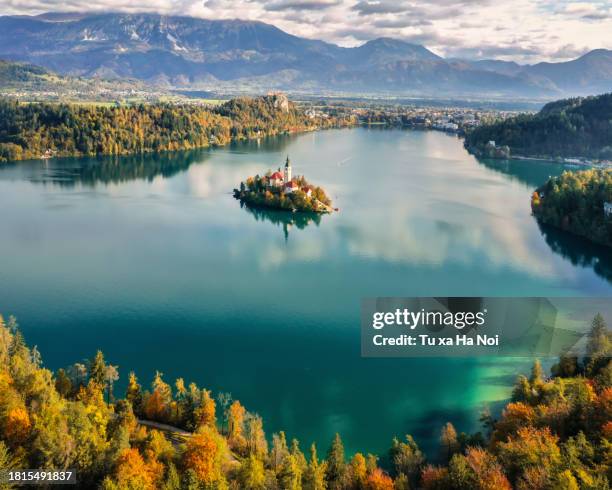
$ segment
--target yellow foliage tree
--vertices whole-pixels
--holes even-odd
[[[244,435],[244,420],[246,412],[245,408],[236,399],[229,408],[228,423],[228,440],[231,448],[241,452],[246,446],[246,441]]]
[[[216,428],[216,404],[210,395],[210,391],[203,389],[201,392],[201,399],[200,404],[194,411],[194,416],[196,428],[203,427],[207,427]]]

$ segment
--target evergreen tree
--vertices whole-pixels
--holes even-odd
[[[326,463],[318,460],[317,452],[315,444],[313,443],[310,449],[310,458],[307,469],[304,476],[304,490],[326,490]]]
[[[126,392],[126,398],[131,404],[135,413],[140,414],[142,409],[143,396],[141,387],[134,372],[133,371],[129,373],[128,380],[128,384]]]
[[[105,385],[106,365],[102,351],[98,350],[95,356],[89,363],[89,379],[97,383],[101,387]]]
[[[326,479],[328,484],[328,488],[332,490],[341,489],[345,482],[346,468],[344,448],[340,435],[336,434],[329,449],[326,460],[327,464]]]

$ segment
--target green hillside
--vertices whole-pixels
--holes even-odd
[[[161,89],[148,86],[141,81],[130,79],[113,79],[73,77],[60,75],[45,68],[31,64],[0,60],[0,96],[14,97],[24,101],[57,101],[96,102],[110,104],[117,102],[128,102],[155,101],[168,99],[172,94]]]
[[[511,154],[516,155],[548,158],[571,157],[580,157],[607,160],[612,159],[612,93],[598,96],[563,100],[550,103],[543,107],[539,113],[532,115],[522,115],[489,125],[482,126],[475,129],[466,136],[466,147],[478,156],[492,156],[490,141],[494,141],[497,146],[509,146]]]
[[[564,172],[561,176],[550,178],[545,184],[535,191],[532,197],[532,209],[535,216],[542,222],[565,230],[603,245],[612,246],[612,215],[606,214],[605,203],[612,203],[612,170],[588,170],[581,172]]]

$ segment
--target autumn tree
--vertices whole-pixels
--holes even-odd
[[[457,453],[459,449],[459,445],[457,437],[457,433],[453,425],[449,421],[442,429],[440,437],[440,443],[442,456],[449,462],[453,454]]]
[[[518,430],[516,435],[509,437],[507,442],[500,442],[497,450],[499,458],[511,479],[515,481],[529,470],[536,468],[544,469],[549,475],[553,475],[558,470],[561,460],[561,453],[557,444],[558,438],[551,433],[549,428],[522,427]]]
[[[56,373],[55,380],[55,387],[59,394],[65,398],[69,396],[72,391],[72,383],[65,370],[60,368]]]
[[[358,452],[351,458],[347,471],[348,473],[348,479],[350,480],[350,484],[352,488],[362,488],[365,484],[368,472],[366,460],[362,453]]]
[[[105,361],[104,356],[101,350],[98,350],[94,358],[89,361],[89,379],[97,383],[101,387],[105,385],[105,377],[106,365]]]
[[[306,459],[303,453],[300,448],[298,439],[292,438],[291,445],[288,453],[294,457],[299,467],[302,474],[306,471],[308,464]]]
[[[544,379],[543,369],[540,360],[536,359],[533,364],[531,371],[531,374],[529,380],[531,386],[537,386],[543,383]]]
[[[126,398],[131,404],[135,413],[141,413],[143,400],[142,388],[141,387],[134,372],[133,371],[129,373],[128,379],[128,383],[126,393]]]
[[[390,477],[379,468],[375,468],[372,472],[370,472],[366,479],[365,485],[365,489],[370,490],[394,490],[394,486],[393,481]]]
[[[125,489],[134,490],[138,489],[147,490],[152,490],[156,489],[156,484],[155,475],[147,465],[139,451],[134,448],[130,448],[123,451],[117,460],[115,470],[112,477],[105,480],[102,487],[104,489]]]
[[[326,463],[323,461],[319,461],[317,454],[316,446],[313,442],[310,449],[310,458],[308,462],[308,466],[304,475],[304,490],[323,490],[327,489],[325,476],[326,472]]]
[[[391,448],[389,454],[389,458],[393,465],[394,473],[395,476],[404,475],[408,477],[409,481],[416,485],[423,465],[426,458],[411,435],[406,435],[406,442],[401,442],[396,438],[393,439]]]
[[[210,391],[203,389],[200,395],[201,396],[198,407],[194,411],[194,415],[195,427],[197,428],[206,426],[207,427],[216,428],[216,405],[214,400],[210,395]]]
[[[280,486],[283,490],[302,490],[302,468],[298,459],[295,455],[289,453],[284,459],[278,472],[278,479]]]
[[[246,412],[245,408],[236,399],[229,408],[228,423],[228,442],[231,448],[240,452],[245,450],[246,442],[244,435],[244,420]]]
[[[217,431],[204,425],[199,432],[189,439],[186,445],[183,457],[183,464],[185,468],[194,472],[200,482],[205,485],[211,486],[220,484],[226,481],[222,469],[222,464],[227,453],[227,446],[224,438],[219,435]]]
[[[517,402],[515,403],[509,403],[504,409],[500,420],[496,423],[494,431],[492,435],[492,441],[505,441],[511,435],[516,433],[519,428],[532,425],[536,418],[535,408],[522,402]]]
[[[241,488],[248,490],[265,490],[266,475],[263,462],[253,454],[251,454],[243,460],[239,469],[238,480]]]
[[[341,489],[344,484],[346,475],[346,468],[344,448],[342,441],[339,434],[336,434],[329,449],[326,460],[327,464],[326,479],[328,486],[328,488],[332,490]]]
[[[157,370],[152,385],[152,393],[149,395],[144,397],[144,413],[147,419],[165,422],[169,421],[170,410],[170,406],[172,402],[172,394],[170,386],[162,380],[162,374]]]
[[[255,414],[247,413],[245,421],[245,436],[248,454],[254,454],[259,459],[263,461],[267,457],[268,451],[268,446],[263,426],[263,420],[259,415]]]
[[[287,456],[289,452],[286,440],[286,434],[281,430],[278,434],[273,434],[272,439],[272,448],[269,456],[271,469],[278,472],[284,460]]]
[[[424,490],[447,490],[452,487],[449,478],[448,468],[429,465],[422,470],[421,477],[421,485]]]
[[[511,397],[512,401],[517,402],[526,402],[532,399],[532,390],[531,386],[527,377],[523,375],[519,375],[515,383],[512,393]]]
[[[449,465],[449,478],[454,488],[458,490],[513,490],[505,475],[501,466],[494,456],[482,448],[468,448],[465,455],[455,454],[452,458]]]

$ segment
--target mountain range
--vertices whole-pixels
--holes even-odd
[[[322,41],[297,37],[263,22],[235,20],[214,20],[153,14],[72,14],[50,13],[36,16],[0,16],[0,58],[35,63],[65,75],[108,78],[136,78],[158,86],[198,90],[253,91],[276,89],[292,91],[432,95],[550,98],[572,95],[582,95],[612,91],[612,50],[597,49],[569,62],[526,65],[498,60],[476,60],[444,59],[422,46],[395,39],[380,38],[351,49]]]

